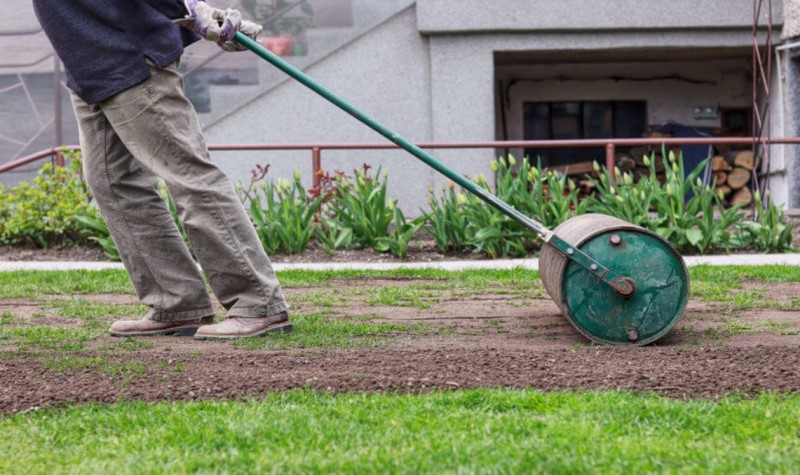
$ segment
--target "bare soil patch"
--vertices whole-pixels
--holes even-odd
[[[384,336],[380,345],[360,345],[357,337],[353,348],[298,347],[286,350],[253,350],[231,343],[196,342],[190,338],[164,337],[137,340],[126,347],[121,340],[102,335],[81,351],[71,353],[33,348],[18,349],[12,340],[0,341],[0,413],[16,412],[49,405],[126,400],[146,401],[257,397],[269,392],[302,387],[328,391],[422,391],[482,387],[536,388],[543,390],[588,389],[616,389],[654,392],[675,397],[719,397],[733,392],[751,395],[766,391],[800,392],[800,310],[791,309],[791,295],[800,295],[800,284],[761,285],[757,289],[769,297],[786,296],[783,307],[736,308],[726,303],[691,301],[686,314],[669,335],[656,344],[642,348],[595,347],[572,328],[536,282],[528,289],[492,289],[484,292],[444,285],[441,281],[421,279],[338,279],[326,287],[286,289],[296,315],[317,314],[335,320],[425,326]],[[57,306],[18,299],[0,301],[0,309],[16,316],[7,326],[46,325],[59,328],[80,327],[85,321],[59,316]],[[132,296],[83,295],[90,302],[125,305],[136,303]],[[59,367],[56,363],[70,359],[99,360],[102,364]],[[93,322],[104,326],[122,316],[107,316]],[[380,294],[387,289],[410,291],[397,297]],[[752,292],[756,287],[747,285],[741,292]]]
[[[427,239],[418,239],[411,243],[406,259],[400,259],[389,253],[380,253],[370,249],[350,249],[338,250],[333,254],[329,254],[315,242],[310,243],[308,247],[300,254],[276,254],[270,255],[271,262],[277,263],[336,262],[368,262],[381,263],[404,262],[427,262],[450,261],[477,260],[486,259],[486,255],[470,253],[454,253],[442,254],[436,246],[433,240]],[[40,248],[32,246],[0,246],[0,260],[11,261],[109,261],[99,246],[83,245],[75,246],[59,246],[48,248]]]
[[[106,261],[108,260],[101,248],[97,246],[81,245],[76,246],[58,246],[47,248],[40,248],[32,246],[0,246],[0,260],[9,261]]]

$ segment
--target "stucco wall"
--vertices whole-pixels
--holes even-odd
[[[783,8],[784,22],[782,34],[784,39],[794,38],[800,36],[800,0],[783,0]]]
[[[473,31],[514,31],[619,30],[691,28],[717,28],[748,27],[752,26],[753,4],[748,0],[682,0],[660,1],[622,0],[505,0],[501,2],[488,2],[481,0],[418,0],[420,32],[434,34]],[[773,1],[773,14],[776,24],[781,22],[781,0]]]
[[[430,63],[426,39],[417,33],[415,11],[411,7],[377,29],[306,70],[308,74],[342,97],[414,142],[432,140],[431,127]],[[215,143],[296,143],[386,142],[384,138],[296,82],[289,81],[250,103],[233,115],[209,127],[206,131],[207,141]],[[322,158],[323,169],[349,171],[367,161],[375,168],[381,166],[389,172],[391,195],[400,199],[404,208],[413,211],[424,204],[434,172],[406,153],[386,151],[324,151]],[[271,165],[270,177],[290,177],[297,167],[309,183],[311,179],[311,161],[309,152],[214,153],[214,159],[235,180],[247,181],[255,163]]]

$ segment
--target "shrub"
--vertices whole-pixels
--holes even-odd
[[[0,241],[4,244],[30,244],[44,248],[56,245],[81,243],[86,241],[86,237],[80,232],[84,227],[77,216],[99,217],[99,213],[90,203],[91,196],[82,177],[82,167],[80,153],[64,151],[68,166],[62,167],[45,164],[39,171],[34,179],[5,189],[0,186]]]

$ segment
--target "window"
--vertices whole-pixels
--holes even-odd
[[[640,137],[645,130],[646,122],[646,101],[576,101],[572,102],[524,102],[524,140],[552,140],[600,138],[617,138]],[[561,148],[557,149],[526,149],[525,154],[534,162],[541,157],[542,166],[553,166],[570,164],[594,160],[602,160],[604,153],[603,148]],[[618,148],[622,152],[628,151],[624,148]]]

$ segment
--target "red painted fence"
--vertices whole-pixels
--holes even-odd
[[[591,148],[604,147],[606,151],[606,166],[611,170],[615,165],[615,153],[617,147],[645,146],[704,145],[747,145],[752,146],[758,143],[763,145],[800,144],[800,138],[769,138],[757,139],[745,137],[703,137],[699,138],[645,138],[524,141],[455,142],[418,143],[420,147],[426,149],[496,149],[529,148],[545,149],[550,148]],[[327,150],[375,150],[398,149],[397,145],[388,142],[384,143],[338,143],[316,144],[223,144],[209,145],[209,151],[269,151],[306,150],[311,152],[312,168],[316,186],[318,178],[317,172],[322,169],[322,151]],[[0,174],[44,158],[54,157],[56,164],[64,165],[61,151],[65,148],[69,150],[80,150],[77,145],[47,149],[0,166]]]

